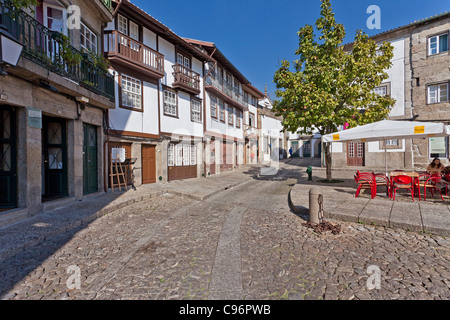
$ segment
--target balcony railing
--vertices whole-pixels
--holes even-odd
[[[114,102],[114,77],[108,72],[98,67],[85,55],[73,47],[67,44],[61,33],[50,30],[29,15],[20,10],[14,9],[10,1],[5,0],[0,3],[0,24],[4,25],[9,33],[24,46],[22,55],[28,59],[40,65],[57,74],[73,81],[95,93],[107,97]]]
[[[144,69],[151,72],[154,77],[161,78],[164,76],[164,55],[142,44],[142,43],[122,34],[117,31],[109,31],[105,33],[104,50],[108,55],[108,57],[112,60],[116,57],[135,64]]]
[[[200,74],[180,64],[176,64],[172,66],[174,70],[173,75],[174,75],[174,79],[173,88],[181,88],[189,92],[196,94],[200,94]]]
[[[208,76],[205,81],[206,85],[208,86],[212,86],[217,89],[224,93],[228,98],[237,103],[242,107],[247,108],[248,104],[244,102],[243,95],[235,88],[233,86],[222,79],[213,78],[210,76]]]

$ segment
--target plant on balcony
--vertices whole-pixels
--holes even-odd
[[[87,59],[91,62],[97,67],[106,72],[107,71],[109,70],[110,66],[110,62],[101,54],[97,54],[91,51],[84,51],[83,53]]]
[[[80,53],[78,52],[71,46],[69,37],[63,34],[58,32],[53,32],[52,36],[60,45],[59,49],[56,56],[57,57],[55,62],[65,66],[72,67],[81,63],[82,57]]]
[[[34,12],[35,7],[39,4],[39,0],[10,0],[13,10],[19,11],[20,10],[30,10]]]

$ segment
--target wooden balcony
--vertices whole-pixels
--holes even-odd
[[[164,75],[164,55],[127,36],[116,31],[105,31],[104,50],[107,55],[109,60],[113,63],[118,63],[129,69],[142,73],[155,79],[161,79]]]
[[[200,75],[194,71],[180,64],[176,64],[172,66],[174,70],[173,74],[174,76],[173,89],[180,89],[196,95],[200,94]]]
[[[248,104],[244,102],[243,96],[233,88],[231,84],[227,83],[221,79],[216,79],[209,76],[205,79],[205,87],[206,91],[210,92],[227,103],[243,111],[248,111]]]

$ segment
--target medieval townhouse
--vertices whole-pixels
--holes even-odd
[[[249,82],[242,74],[225,56],[214,43],[190,39],[185,40],[211,57],[215,60],[204,64],[205,87],[203,99],[204,103],[204,144],[205,176],[231,170],[240,165],[247,163],[256,163],[257,149],[251,149],[245,133],[252,135],[251,128],[256,129],[257,102],[264,95]]]
[[[109,161],[121,155],[126,159],[133,159],[133,170],[135,185],[198,177],[203,173],[202,141],[203,137],[203,64],[212,60],[209,56],[192,46],[154,18],[127,0],[113,3],[114,11],[113,21],[109,23],[104,32],[105,44],[104,51],[111,63],[111,69],[115,76],[115,84],[116,104],[114,109],[109,111],[109,128],[108,153]]]
[[[258,145],[260,146],[259,151],[260,151],[259,155],[260,163],[270,163],[278,161],[287,157],[287,153],[285,147],[285,131],[282,124],[282,118],[275,115],[272,110],[273,106],[273,103],[267,92],[267,87],[265,90],[264,98],[259,101],[258,106],[258,117],[259,127],[258,131],[259,141]]]
[[[387,159],[391,167],[400,168],[410,167],[412,166],[410,153],[405,151],[411,149],[410,141],[406,138],[401,140],[387,140],[385,146],[384,141],[379,142],[359,143],[349,143],[337,144],[332,146],[332,156],[333,166],[337,168],[347,167],[360,167],[365,166],[373,168],[378,168],[380,163],[384,163],[385,147],[387,150]],[[389,42],[393,47],[393,52],[394,56],[391,62],[393,66],[387,71],[388,77],[379,87],[375,88],[375,92],[381,95],[387,95],[397,100],[390,113],[389,119],[408,120],[412,118],[409,102],[409,94],[410,86],[406,71],[406,65],[409,48],[407,41],[409,37],[403,30],[386,32],[372,37],[380,45],[384,42]],[[352,43],[345,46],[343,50],[352,51]]]
[[[104,127],[106,112],[114,107],[114,79],[105,67],[101,57],[102,39],[102,26],[112,20],[112,9],[109,1],[102,0],[40,1],[38,6],[26,12],[15,8],[9,0],[0,2],[0,21],[3,26],[2,41],[12,41],[2,49],[9,51],[1,57],[0,97],[0,213],[0,225],[17,221],[100,191],[104,189],[103,143],[105,139]],[[7,61],[17,53],[15,61]],[[67,20],[80,22],[71,25]]]

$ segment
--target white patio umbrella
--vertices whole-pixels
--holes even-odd
[[[342,142],[359,142],[382,141],[397,139],[407,139],[441,137],[450,135],[450,127],[446,128],[443,123],[421,122],[384,120],[378,122],[326,135],[322,137],[322,141],[327,143]],[[386,174],[388,173],[387,162],[387,151],[385,147],[385,158]]]

